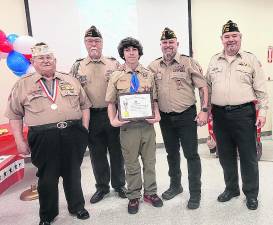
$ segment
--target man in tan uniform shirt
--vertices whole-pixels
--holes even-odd
[[[119,128],[111,126],[107,113],[107,104],[105,101],[105,97],[108,81],[112,72],[118,68],[119,64],[117,60],[113,58],[105,57],[102,54],[103,42],[102,36],[98,29],[94,26],[92,26],[85,32],[84,42],[89,55],[86,58],[76,61],[71,70],[72,75],[80,81],[88,97],[92,104],[92,108],[90,108],[89,140],[89,144],[88,144],[93,171],[96,181],[96,191],[89,201],[93,203],[99,202],[109,191],[109,185],[110,179],[112,186],[121,198],[126,198],[124,184],[125,186],[125,180],[124,161],[122,156],[119,138]],[[109,151],[110,167],[107,156],[107,152]]]
[[[128,186],[127,196],[129,200],[128,207],[128,213],[133,214],[137,213],[139,208],[139,200],[141,196],[142,183],[141,172],[141,168],[138,157],[141,156],[143,165],[144,191],[144,200],[156,207],[161,207],[163,204],[162,200],[157,196],[157,191],[155,167],[156,158],[155,153],[156,150],[155,135],[153,124],[159,121],[160,117],[156,100],[157,98],[153,75],[139,63],[139,59],[143,54],[143,48],[139,41],[133,38],[129,37],[122,40],[121,41],[118,47],[120,57],[125,60],[125,64],[121,67],[119,71],[114,72],[111,77],[108,86],[106,96],[106,101],[109,102],[108,109],[108,113],[111,124],[115,127],[120,127],[120,139],[122,148],[122,152],[125,161],[127,188]],[[142,93],[145,92],[151,92],[152,96],[155,118],[131,122],[125,121],[120,121],[116,107],[119,94],[126,93]]]
[[[62,73],[56,72],[56,61],[52,52],[45,43],[38,43],[32,49],[32,57],[31,61],[36,71],[23,77],[15,84],[9,97],[7,109],[5,114],[9,119],[16,143],[18,152],[25,155],[31,153],[31,158],[32,162],[38,169],[38,188],[40,207],[40,225],[48,225],[58,214],[58,182],[60,175],[63,179],[63,186],[68,205],[68,209],[71,214],[75,215],[80,219],[85,219],[89,218],[89,213],[84,208],[84,199],[81,186],[81,172],[80,168],[87,145],[89,118],[89,108],[91,105],[86,95],[79,82],[74,78]],[[22,131],[23,125],[23,118],[25,124],[29,127],[28,138],[28,142],[25,142]]]
[[[251,53],[240,50],[242,34],[240,32],[236,23],[229,21],[223,26],[221,39],[224,47],[223,52],[217,54],[212,57],[208,68],[207,75],[208,84],[211,88],[211,98],[213,122],[220,162],[223,169],[226,187],[224,192],[218,196],[218,202],[225,202],[236,196],[240,195],[238,176],[237,153],[237,148],[240,158],[241,175],[243,184],[242,189],[246,197],[246,204],[249,209],[253,210],[257,209],[258,205],[259,176],[257,155],[256,150],[256,127],[263,127],[265,123],[268,98],[266,91],[266,86],[265,77],[260,64],[256,57]],[[253,101],[257,99],[259,102],[259,114],[256,119],[255,107]]]
[[[191,209],[199,208],[201,195],[201,164],[198,152],[197,133],[197,125],[204,126],[207,122],[207,117],[208,91],[206,81],[202,74],[202,70],[198,63],[190,57],[184,55],[180,55],[177,51],[179,45],[175,33],[168,28],[165,28],[161,37],[161,49],[163,53],[163,57],[158,58],[149,65],[149,69],[154,73],[158,94],[158,101],[161,117],[160,126],[167,154],[167,158],[169,167],[170,185],[169,189],[162,194],[162,197],[167,200],[171,199],[183,191],[181,184],[180,155],[180,144],[182,147],[184,155],[187,160],[190,197],[187,207]],[[196,102],[194,90],[196,86],[199,90],[201,105],[201,111],[197,116],[195,102]]]

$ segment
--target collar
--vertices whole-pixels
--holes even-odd
[[[134,69],[135,72],[140,73],[142,70],[142,65],[139,63],[135,70]],[[125,70],[126,73],[130,73],[130,74],[134,71],[130,68],[125,64],[126,67]]]
[[[40,74],[36,72],[35,71],[34,77],[34,81],[35,83],[39,81],[39,80],[43,78],[44,77]],[[57,72],[56,71],[53,77],[53,79],[57,79],[56,78],[60,80],[62,80],[61,74],[60,74]]]
[[[104,56],[102,56],[98,59],[94,60],[92,60],[89,56],[84,59],[85,61],[85,65],[88,65],[90,63],[101,63],[106,64],[106,60]]]
[[[226,57],[224,51],[224,49],[219,55],[217,59],[220,60],[221,59],[225,59],[226,61]],[[240,49],[236,55],[235,54],[236,58],[240,58],[238,57],[242,58],[243,57],[242,52]]]
[[[180,54],[177,52],[171,62],[172,65],[174,62],[179,63],[180,59]],[[166,66],[166,63],[164,61],[164,57],[162,57],[161,61],[160,59],[160,64],[165,64]]]

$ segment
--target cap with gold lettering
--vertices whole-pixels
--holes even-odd
[[[43,55],[53,54],[53,52],[49,47],[48,45],[42,42],[41,43],[37,43],[34,47],[31,48],[32,55],[33,57]]]
[[[174,32],[174,31],[167,27],[165,27],[165,28],[162,32],[161,39],[159,40],[165,40],[170,39],[177,38]]]
[[[225,24],[224,23],[222,30],[222,34],[229,32],[240,32],[236,23],[235,23],[230,20]]]
[[[85,32],[85,36],[83,37],[97,37],[102,38],[102,36],[99,30],[93,25]]]

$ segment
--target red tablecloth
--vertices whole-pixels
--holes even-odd
[[[4,129],[4,128],[8,129],[9,132],[5,134],[0,135],[0,155],[14,155],[18,154],[14,138],[10,128],[9,124],[0,124],[0,129]],[[27,134],[28,130],[27,127],[24,127],[23,132],[25,138],[27,138]]]

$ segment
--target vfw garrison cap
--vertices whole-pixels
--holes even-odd
[[[174,32],[174,31],[167,27],[165,27],[165,28],[162,32],[161,39],[159,40],[165,40],[170,39],[177,38]]]
[[[230,20],[225,24],[224,23],[222,30],[222,34],[229,32],[240,32],[236,23],[235,23]]]
[[[102,36],[99,30],[93,25],[85,32],[85,36],[83,37],[97,37],[102,38]]]

